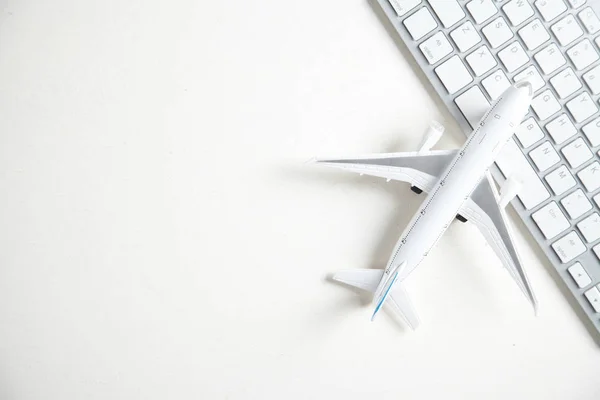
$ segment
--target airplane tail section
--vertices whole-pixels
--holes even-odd
[[[410,327],[413,330],[417,328],[419,324],[419,319],[400,281],[389,284],[388,289],[378,305],[375,314],[383,303],[390,305],[391,309],[401,316]],[[374,293],[375,293],[385,271],[376,269],[356,269],[340,271],[332,277],[336,281]]]

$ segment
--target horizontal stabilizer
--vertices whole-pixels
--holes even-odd
[[[411,329],[415,330],[420,325],[420,321],[405,290],[401,284],[397,283],[392,290],[386,301],[387,304],[404,319]]]
[[[377,269],[354,269],[352,270],[344,270],[337,273],[333,276],[333,280],[374,293],[383,275],[383,270]]]

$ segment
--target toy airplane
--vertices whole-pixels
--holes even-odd
[[[488,170],[527,112],[532,99],[532,86],[527,82],[521,82],[506,90],[485,114],[462,148],[458,150],[430,150],[443,134],[443,126],[434,122],[425,136],[418,152],[392,153],[348,159],[317,160],[318,163],[359,173],[411,183],[413,191],[420,193],[424,190],[428,195],[400,237],[384,270],[370,269],[345,270],[333,275],[335,280],[374,293],[374,309],[371,320],[375,317],[384,303],[389,304],[393,310],[400,314],[413,330],[418,326],[419,320],[401,283],[425,258],[455,217],[464,222],[468,220],[475,224],[489,243],[536,310],[537,303],[512,241],[507,225],[504,208],[517,193],[519,186],[517,180],[509,176],[498,194]]]

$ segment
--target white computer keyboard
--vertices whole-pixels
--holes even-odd
[[[512,204],[596,330],[600,333],[600,166],[598,153],[600,149],[600,0],[377,0],[392,24],[466,135],[470,133],[490,104],[513,82],[528,78],[534,87],[535,95],[530,111],[497,161],[494,176],[501,181],[513,174],[524,182],[523,189]]]

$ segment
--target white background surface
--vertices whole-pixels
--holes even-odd
[[[400,232],[422,199],[403,184],[356,176],[303,164],[314,155],[353,155],[371,152],[414,150],[430,118],[446,119],[450,132],[437,147],[453,148],[465,140],[366,0],[244,1],[0,1],[0,399],[366,399],[599,399],[599,349],[569,304],[518,223],[518,244],[541,305],[537,317],[474,227],[456,222],[420,268],[406,282],[423,323],[418,331],[410,332],[386,313],[370,324],[370,306],[355,292],[327,281],[325,276],[341,268],[383,267]]]

